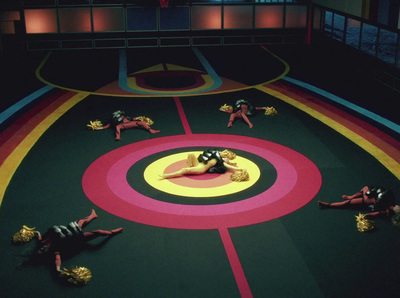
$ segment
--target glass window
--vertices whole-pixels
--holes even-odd
[[[246,6],[224,6],[224,29],[249,29],[253,28],[253,6],[244,5]]]
[[[333,13],[330,11],[325,11],[324,22],[324,31],[327,36],[331,36],[332,32],[333,24]]]
[[[360,38],[361,22],[357,20],[350,18],[348,18],[346,24],[346,37],[345,41],[347,45],[351,46],[358,49],[359,47],[360,42]]]
[[[320,9],[316,7],[315,9],[314,7],[313,24],[313,29],[320,30],[321,28],[321,9]]]
[[[12,21],[1,21],[0,24],[0,34],[15,34],[15,29],[14,22]]]
[[[286,6],[286,10],[285,27],[288,28],[306,28],[307,26],[307,8],[306,6],[294,5],[289,5],[291,6]]]
[[[221,13],[222,9],[221,6],[192,6],[191,14],[191,26],[193,30],[200,30],[217,29],[221,29],[222,22]]]
[[[0,10],[0,34],[14,34],[15,30],[14,21],[16,21],[20,20],[20,12],[18,11],[5,11],[1,12]]]
[[[164,8],[160,9],[160,30],[188,30],[190,29],[189,18],[189,7],[171,7],[167,8]]]
[[[57,20],[57,16],[56,9],[28,9],[24,11],[25,19],[26,31],[28,34],[33,33],[58,33]]]
[[[361,45],[361,50],[373,56],[375,56],[377,51],[376,47],[377,41],[378,28],[375,26],[364,23],[362,28]]]
[[[90,8],[64,8],[59,10],[59,17],[60,33],[64,33],[91,32],[91,27]]]
[[[93,7],[93,30],[97,32],[118,32],[125,31],[124,11],[123,8],[117,7]]]
[[[282,28],[283,26],[284,14],[284,6],[280,5],[269,5],[265,6],[256,6],[255,9],[255,27],[258,28]]]
[[[344,35],[345,21],[345,17],[342,15],[338,14],[334,14],[333,21],[333,25],[332,36],[333,38],[342,42],[344,41]]]
[[[153,31],[157,30],[157,12],[155,7],[136,7],[132,8],[127,8],[126,12],[127,16],[127,31]]]
[[[395,60],[396,46],[398,42],[398,34],[394,32],[388,30],[382,29],[380,29],[379,33],[378,48],[378,52],[377,54],[378,58],[388,63],[393,64],[395,63]]]
[[[0,22],[11,21],[11,22],[15,20],[20,20],[20,12],[18,11],[0,11]]]

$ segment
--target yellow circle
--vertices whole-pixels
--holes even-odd
[[[189,152],[183,152],[167,156],[157,160],[150,164],[144,171],[144,178],[147,183],[153,187],[161,191],[178,196],[193,197],[213,197],[231,194],[239,192],[248,188],[255,184],[259,178],[261,174],[260,170],[256,164],[245,158],[237,156],[234,162],[241,168],[246,168],[250,176],[248,181],[236,182],[229,183],[226,185],[215,187],[196,188],[179,185],[172,182],[169,180],[176,179],[181,179],[185,177],[181,177],[166,179],[162,179],[159,175],[163,174],[164,169],[169,165],[187,159],[188,154],[193,153],[196,157],[203,151],[191,151]],[[229,171],[224,174],[214,174],[217,175],[231,175],[232,172]],[[207,181],[203,180],[206,186]]]

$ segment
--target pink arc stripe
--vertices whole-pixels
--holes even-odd
[[[192,134],[191,128],[190,127],[186,116],[181,103],[179,97],[174,97],[175,102],[184,128],[185,132],[185,134],[190,135]]]
[[[230,236],[227,228],[218,228],[219,232],[232,269],[234,275],[242,298],[253,297],[252,293],[246,278],[238,256]]]

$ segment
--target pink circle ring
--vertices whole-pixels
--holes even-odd
[[[313,199],[320,189],[322,182],[321,174],[315,164],[301,154],[284,146],[264,140],[243,136],[238,136],[214,134],[194,134],[163,137],[147,140],[128,145],[112,151],[99,158],[91,164],[84,174],[82,182],[83,189],[88,198],[99,207],[117,216],[133,221],[144,224],[162,227],[185,229],[212,229],[236,227],[259,223],[283,216],[302,207]],[[263,158],[272,164],[277,172],[277,179],[271,187],[263,192],[250,198],[234,202],[214,205],[196,205],[176,204],[157,200],[146,196],[138,192],[129,185],[126,176],[129,169],[137,162],[146,157],[168,150],[187,147],[209,147],[226,148],[248,152]],[[157,196],[163,196],[161,191]]]

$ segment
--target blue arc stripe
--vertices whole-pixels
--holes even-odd
[[[381,124],[398,133],[400,133],[400,125],[397,124],[378,115],[372,112],[354,104],[326,91],[319,88],[303,82],[289,77],[284,77],[283,80],[287,81],[296,85],[304,88],[322,96],[326,98],[342,105],[348,108]]]
[[[44,87],[27,96],[10,107],[0,114],[0,124],[1,124],[5,121],[24,107],[52,89],[54,89],[54,87],[48,85]]]

